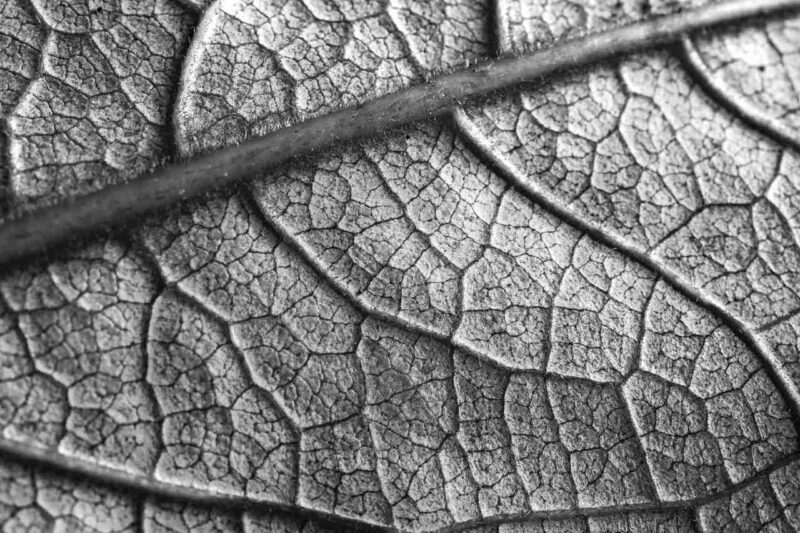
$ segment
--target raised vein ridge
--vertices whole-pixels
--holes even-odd
[[[731,0],[725,2],[628,25],[570,40],[528,54],[491,61],[437,77],[429,81],[344,110],[278,130],[265,136],[164,167],[148,175],[24,215],[0,225],[0,265],[8,265],[97,231],[107,231],[175,203],[255,176],[259,170],[275,166],[291,158],[312,152],[336,143],[373,135],[381,131],[442,114],[465,101],[499,89],[539,78],[564,69],[589,64],[611,56],[673,42],[688,32],[745,18],[765,15],[784,10],[800,8],[800,0]]]

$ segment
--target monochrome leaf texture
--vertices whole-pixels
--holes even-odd
[[[452,114],[316,153],[264,172],[240,187],[187,202],[131,228],[3,272],[0,283],[0,520],[7,531],[281,531],[398,530],[595,532],[800,530],[800,137],[800,16],[785,15],[694,34],[671,46],[625,56],[500,92],[457,108]],[[223,0],[176,3],[171,0],[8,0],[0,10],[0,102],[5,212],[43,205],[132,178],[176,155],[187,158],[378,97],[500,55],[522,54],[588,33],[700,6],[701,1],[525,0]]]

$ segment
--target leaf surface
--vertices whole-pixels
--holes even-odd
[[[212,194],[146,221],[123,236],[78,247],[50,260],[17,268],[0,279],[0,421],[9,487],[0,499],[4,523],[106,531],[313,531],[346,527],[416,530],[632,531],[797,529],[798,359],[795,151],[720,101],[671,48],[622,58],[493,95],[438,121],[430,120],[293,161],[234,191]],[[502,0],[493,5],[409,1],[383,3],[218,0],[207,6],[186,58],[174,115],[176,150],[185,155],[226,145],[393,91],[494,53],[514,53],[567,37],[692,6],[554,2],[541,5]],[[44,82],[69,86],[70,72],[42,74],[18,58],[50,53],[47,45],[96,47],[114,69],[101,96],[124,97],[125,113],[167,113],[170,70],[149,70],[147,92],[122,73],[144,69],[136,56],[103,52],[105,13],[119,14],[116,24],[133,25],[123,7],[49,19],[46,42],[32,38],[8,61],[17,68],[11,116],[11,144],[26,140],[12,126]],[[138,41],[164,44],[154,26],[191,20],[178,5],[139,13]],[[119,121],[99,146],[108,153],[118,145],[114,132],[166,149],[163,116],[158,136]],[[63,5],[20,7],[4,20],[41,24],[35,13],[63,13]],[[41,150],[36,160],[82,178],[92,174]],[[64,462],[84,477],[63,479],[36,464]],[[56,143],[59,120],[50,118],[42,142]],[[149,165],[164,153],[147,149],[140,156]],[[92,65],[86,51],[74,54],[74,64]],[[10,176],[22,168],[11,149]],[[67,184],[55,195],[82,191]],[[70,131],[91,131],[77,121]]]

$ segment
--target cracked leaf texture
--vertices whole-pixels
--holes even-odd
[[[0,425],[3,450],[36,449],[66,461],[72,476],[0,452],[0,519],[5,531],[314,532],[363,529],[569,532],[800,531],[800,268],[800,158],[791,139],[799,123],[800,39],[796,18],[788,16],[705,33],[679,46],[632,54],[491,95],[456,110],[447,119],[426,121],[290,162],[231,192],[209,194],[119,233],[7,272],[0,277]],[[328,0],[104,1],[10,0],[0,9],[0,100],[4,209],[15,210],[99,188],[141,173],[167,157],[218,148],[419,83],[432,75],[500,54],[515,54],[613,26],[698,6],[699,1],[445,0]],[[137,491],[115,487],[120,475]]]

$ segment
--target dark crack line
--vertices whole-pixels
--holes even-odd
[[[139,219],[146,213],[161,210],[177,202],[259,175],[259,171],[333,144],[376,134],[398,126],[445,114],[454,106],[496,90],[541,78],[562,70],[588,65],[623,53],[642,50],[677,41],[685,33],[741,19],[772,14],[782,10],[800,8],[800,0],[731,0],[568,40],[534,52],[485,63],[440,76],[434,79],[362,104],[276,131],[270,134],[171,165],[131,181],[114,185],[7,221],[0,226],[0,265],[5,266],[74,240],[79,236]]]
[[[528,199],[541,206],[555,216],[576,228],[594,240],[648,268],[690,301],[702,307],[723,324],[732,330],[761,361],[769,377],[786,401],[795,430],[800,436],[800,394],[789,380],[780,370],[780,362],[775,359],[771,352],[744,322],[730,314],[721,303],[710,297],[701,290],[694,287],[654,257],[616,236],[608,233],[594,224],[583,219],[561,204],[551,195],[523,177],[510,165],[500,157],[493,153],[473,127],[463,111],[458,110],[454,112],[454,123],[459,132],[468,144],[484,161],[491,169],[513,186],[519,189]]]

